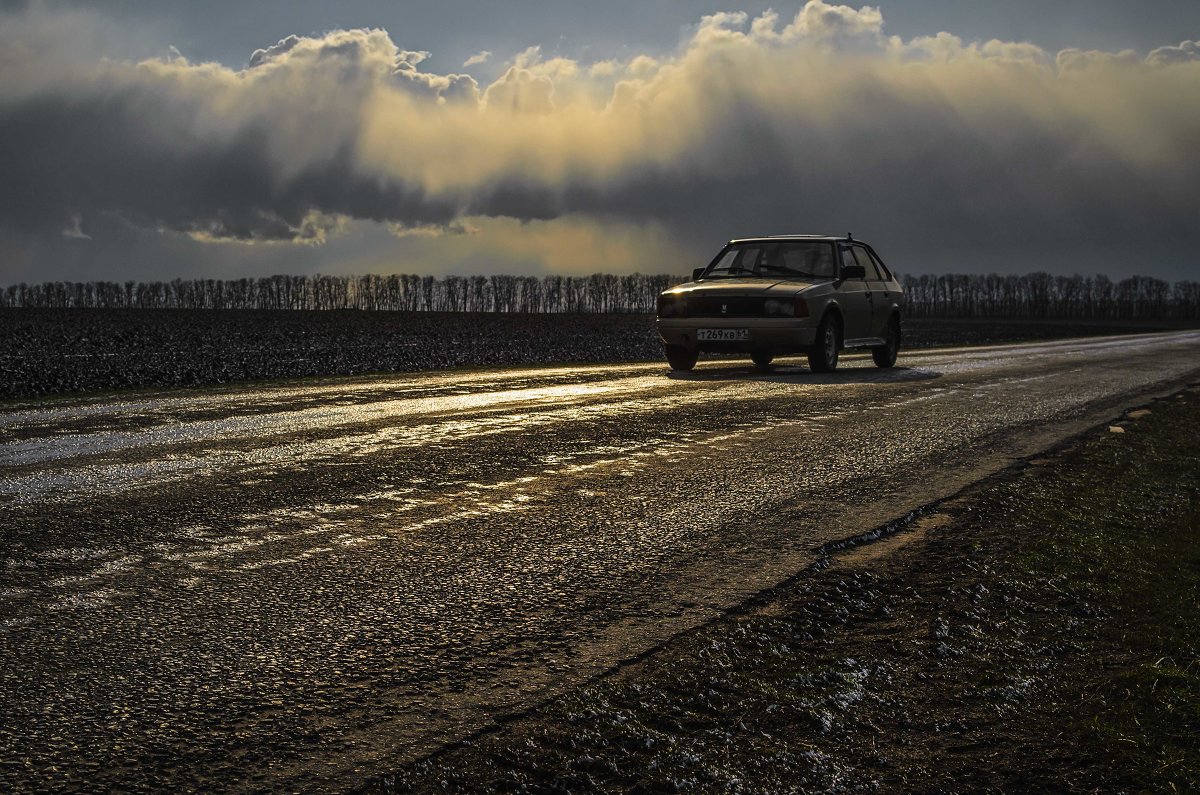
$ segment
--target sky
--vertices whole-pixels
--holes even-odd
[[[850,232],[872,243],[894,270],[910,273],[1033,271],[1200,279],[1200,4],[1190,0],[1087,0],[986,2],[899,0],[869,7],[821,2],[743,3],[625,0],[604,3],[456,0],[424,5],[375,0],[238,2],[19,2],[0,0],[0,284],[43,280],[229,278],[286,273],[685,273],[707,261],[728,238],[761,234]]]

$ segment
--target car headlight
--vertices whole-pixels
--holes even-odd
[[[686,316],[687,305],[685,297],[671,294],[660,294],[657,300],[657,313],[658,317],[681,317]]]
[[[766,315],[775,316],[794,317],[796,313],[794,300],[787,300],[767,299],[764,303],[764,312]]]

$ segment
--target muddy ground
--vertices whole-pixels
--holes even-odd
[[[882,540],[829,552],[822,563],[719,620],[692,632],[588,685],[463,743],[371,782],[370,791],[411,792],[515,791],[528,792],[964,792],[968,791],[1179,792],[1200,790],[1200,436],[1200,388],[1136,410],[1043,457],[1022,463],[883,532]]]
[[[0,398],[140,387],[192,386],[254,380],[469,367],[646,361],[663,357],[652,316],[625,314],[532,314],[347,311],[0,309]],[[1045,320],[914,319],[905,324],[905,347],[922,348],[960,344],[984,344],[1182,328],[1187,325],[1168,321],[1067,321]]]

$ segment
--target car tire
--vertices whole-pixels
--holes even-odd
[[[872,347],[872,357],[877,367],[884,368],[890,368],[894,366],[897,359],[901,338],[899,318],[893,317],[889,322],[884,345]]]
[[[769,353],[755,352],[751,354],[751,358],[756,368],[761,371],[769,371],[774,356]]]
[[[673,371],[689,371],[693,369],[698,359],[698,350],[678,345],[666,345],[665,349],[667,361]]]
[[[841,346],[841,330],[837,317],[831,312],[823,317],[818,327],[814,346],[808,353],[809,368],[814,372],[830,372],[836,368],[838,361],[838,356]]]

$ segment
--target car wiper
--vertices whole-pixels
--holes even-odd
[[[720,274],[745,273],[753,275],[760,275],[758,272],[750,269],[739,267],[732,267],[727,269],[723,269],[719,272],[714,272],[706,275],[706,277],[716,277]]]

